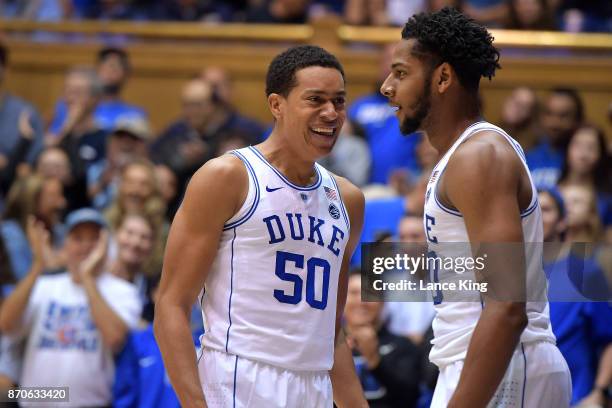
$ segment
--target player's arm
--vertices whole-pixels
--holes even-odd
[[[482,278],[488,283],[488,295],[483,293],[484,307],[471,339],[457,388],[448,407],[485,407],[494,394],[505,373],[521,334],[527,323],[525,303],[505,291],[514,283],[524,283],[525,265],[522,229],[518,196],[521,176],[525,170],[510,146],[497,136],[482,132],[463,144],[455,153],[446,168],[442,190],[448,200],[462,213],[473,253],[487,256]],[[506,297],[492,299],[490,294],[495,292]],[[505,249],[499,248],[499,243],[513,243]],[[504,284],[509,284],[508,288],[503,288]],[[510,246],[514,250],[509,254]]]
[[[248,184],[247,172],[239,159],[228,155],[209,161],[195,173],[189,184],[182,204],[175,217],[170,230],[166,248],[158,301],[155,308],[154,330],[169,377],[180,401],[182,407],[196,407],[201,408],[206,406],[196,364],[196,358],[189,321],[192,306],[205,282],[210,268],[215,258],[224,224],[239,208],[245,198]]]
[[[347,295],[350,259],[360,239],[363,222],[364,208],[364,196],[360,190],[345,179],[336,177],[350,221],[350,235],[345,251],[339,277],[336,316],[336,336],[334,362],[330,375],[332,383],[335,404],[340,408],[349,407],[368,407],[363,395],[363,391],[359,380],[356,374],[351,351],[346,342],[345,336],[341,326],[342,322],[342,317]]]

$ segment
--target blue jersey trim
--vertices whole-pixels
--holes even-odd
[[[309,186],[299,186],[294,184],[290,181],[280,172],[273,166],[267,160],[255,147],[249,145],[249,149],[255,153],[273,172],[277,174],[277,175],[284,183],[293,188],[300,191],[310,191],[316,189],[321,185],[322,181],[322,177],[318,168],[316,165],[314,166],[317,177],[317,181]]]
[[[224,226],[223,231],[225,231],[243,224],[253,215],[259,203],[260,195],[260,190],[258,180],[255,172],[253,168],[246,158],[241,153],[237,151],[233,151],[232,154],[236,155],[245,165],[254,182],[255,186],[255,196],[254,201],[251,207],[247,213],[237,220],[225,225]]]
[[[524,377],[522,395],[521,408],[524,408],[525,398],[526,383],[527,377],[527,362],[523,343],[521,343],[521,348],[523,356],[524,362]]]
[[[347,229],[350,234],[350,224],[346,209],[345,208],[344,202],[342,198],[342,194],[336,182],[335,177],[331,174],[329,174],[330,177],[338,193],[340,199],[340,203],[341,209],[347,228]]]
[[[233,407],[235,408],[236,406],[236,391],[237,367],[238,357],[236,354],[235,359],[234,373],[233,380]]]
[[[230,291],[228,309],[228,316],[229,324],[227,329],[225,351],[228,352],[229,336],[232,323],[231,318],[231,307],[233,291],[234,264],[234,244],[236,237],[236,228],[233,229],[234,235],[231,244],[231,260],[230,267],[231,265],[230,284]]]

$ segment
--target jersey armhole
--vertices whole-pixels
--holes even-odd
[[[241,160],[247,169],[248,181],[248,189],[247,196],[241,207],[225,224],[223,228],[223,231],[235,228],[244,223],[253,215],[259,202],[260,194],[259,184],[254,169],[244,155],[237,151],[233,151],[229,153],[233,154]]]
[[[350,234],[350,219],[348,216],[348,212],[346,209],[343,198],[342,197],[342,193],[336,181],[335,177],[332,173],[328,172],[328,174],[333,184],[338,192],[338,194],[340,202],[341,211],[347,227],[347,230]]]

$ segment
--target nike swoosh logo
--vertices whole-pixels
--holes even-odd
[[[271,188],[268,186],[266,186],[266,191],[268,192],[272,192],[283,188],[282,186],[277,188]]]
[[[148,367],[152,365],[156,362],[156,357],[152,356],[147,356],[149,357],[140,358],[139,361],[139,365],[144,368]]]

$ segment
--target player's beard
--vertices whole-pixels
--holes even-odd
[[[429,113],[430,109],[430,91],[432,79],[431,80],[431,72],[425,81],[424,88],[420,99],[415,109],[415,113],[412,117],[404,116],[404,117],[400,125],[400,129],[403,135],[409,135],[421,129],[422,123]]]

